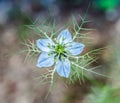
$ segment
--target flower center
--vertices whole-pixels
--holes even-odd
[[[64,53],[65,49],[65,46],[63,45],[57,44],[55,47],[55,49],[56,53],[60,55],[60,54]]]

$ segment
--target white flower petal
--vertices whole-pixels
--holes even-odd
[[[57,38],[57,42],[61,44],[65,44],[72,41],[72,37],[71,34],[68,29],[64,29],[66,30],[61,31]]]
[[[70,69],[71,65],[70,67],[70,61],[67,59],[64,60],[66,61],[58,61],[55,66],[55,68],[57,72],[60,76],[68,78],[68,77],[70,73]]]
[[[55,45],[53,44],[55,43],[51,40],[47,39],[39,39],[35,42],[37,43],[37,47],[41,50],[46,52],[50,52],[51,50],[49,46]]]
[[[49,57],[48,53],[44,52],[42,52],[38,59],[37,63],[37,67],[41,67],[39,68],[44,67],[49,67],[53,65],[54,63],[54,55],[50,56]]]
[[[81,53],[82,53],[83,49],[84,49],[85,45],[77,42],[73,42],[69,44],[70,45],[66,47],[66,51],[67,50],[73,55],[77,55]]]

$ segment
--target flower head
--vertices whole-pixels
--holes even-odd
[[[75,56],[81,53],[82,53],[83,50],[85,46],[84,44],[76,42],[73,42],[71,33],[70,33],[68,29],[64,29],[66,30],[61,31],[56,40],[56,41],[51,40],[50,38],[48,39],[38,39],[37,42],[37,46],[42,52],[39,57],[37,62],[37,66],[41,68],[42,67],[49,67],[53,65],[55,62],[55,69],[58,74],[63,77],[67,77],[66,78],[70,75],[70,70],[71,66],[69,58],[69,55],[71,55]]]

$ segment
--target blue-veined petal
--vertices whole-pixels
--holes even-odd
[[[64,60],[66,61],[59,61],[61,60],[57,61],[57,62],[55,66],[55,68],[57,72],[60,76],[68,78],[67,77],[69,76],[70,72],[70,66],[71,68],[70,63],[71,62],[67,59]]]
[[[50,55],[52,56],[48,55],[48,53],[46,52],[42,52],[38,59],[37,63],[37,67],[41,67],[39,68],[44,67],[49,67],[53,65],[54,63],[54,55]]]
[[[68,29],[64,29],[66,30],[61,31],[57,38],[57,42],[61,44],[63,44],[61,43],[65,44],[72,41],[72,37],[71,34]]]
[[[84,44],[76,42],[73,42],[69,44],[70,45],[66,47],[66,51],[67,50],[73,55],[77,55],[81,53],[82,53],[83,50],[85,46]]]
[[[46,52],[50,52],[51,50],[50,46],[54,45],[54,42],[52,40],[46,39],[39,39],[35,42],[37,43],[37,47],[41,50]]]

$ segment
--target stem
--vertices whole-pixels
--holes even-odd
[[[45,101],[48,97],[48,96],[52,89],[54,78],[54,74],[56,69],[54,68],[51,74],[51,78],[50,85],[47,95],[45,97]]]

